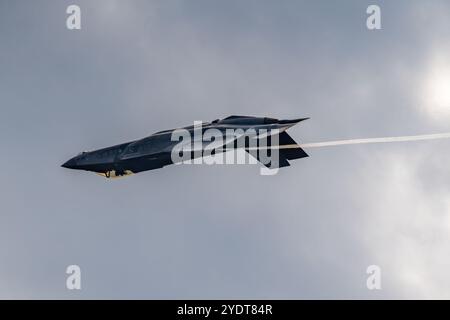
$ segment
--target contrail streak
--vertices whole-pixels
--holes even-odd
[[[356,139],[344,140],[330,141],[310,143],[300,144],[300,147],[305,148],[313,148],[333,146],[347,145],[358,144],[383,143],[398,142],[417,141],[426,140],[445,139],[450,138],[450,133],[440,133],[436,134],[419,135],[409,136],[388,137],[372,138]]]

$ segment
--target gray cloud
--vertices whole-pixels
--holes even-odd
[[[445,119],[429,116],[425,85],[435,54],[448,54],[448,3],[444,1],[381,1],[383,30],[371,32],[365,28],[365,10],[370,1],[282,1],[163,1],[77,1],[82,9],[82,30],[73,32],[65,29],[65,9],[70,1],[0,2],[0,139],[4,152],[0,159],[2,206],[0,217],[0,298],[431,298],[449,298],[448,251],[449,206],[447,141],[417,142],[404,144],[353,146],[311,150],[310,157],[271,177],[261,177],[258,166],[175,166],[111,182],[91,174],[64,170],[58,165],[78,151],[97,148],[145,136],[159,130],[235,114],[264,115],[284,118],[310,115],[311,119],[290,131],[296,140],[306,142],[340,139],[429,133],[450,131]],[[71,263],[82,266],[83,288],[79,293],[65,290],[65,268]],[[382,267],[383,291],[377,292],[366,290],[366,266],[376,263]]]

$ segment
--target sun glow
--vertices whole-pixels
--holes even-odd
[[[445,116],[446,118],[450,116],[450,60],[442,58],[435,58],[432,63],[428,72],[425,78],[424,92],[423,97],[423,105],[427,113],[433,118],[437,118]]]

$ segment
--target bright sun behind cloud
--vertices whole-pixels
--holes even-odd
[[[422,95],[422,106],[427,114],[434,119],[445,118],[450,118],[450,58],[446,57],[438,56],[431,60],[429,68],[425,75]]]

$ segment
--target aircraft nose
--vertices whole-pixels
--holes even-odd
[[[76,167],[76,162],[74,158],[73,158],[69,160],[60,166],[62,167],[70,169],[75,169]]]

